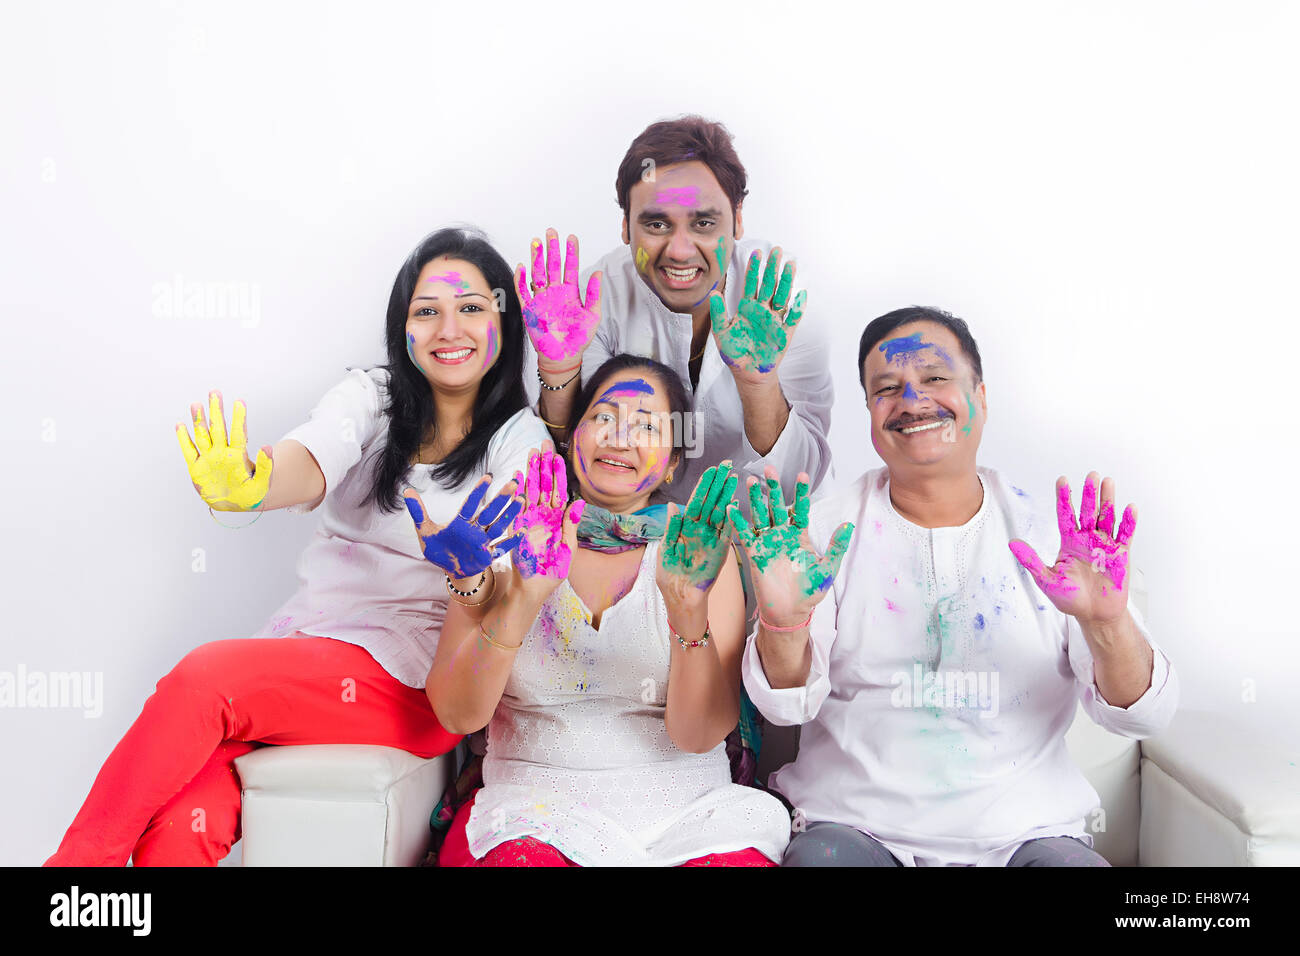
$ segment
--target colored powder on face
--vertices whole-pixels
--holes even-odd
[[[412,333],[408,331],[406,336],[407,340],[407,346],[408,354],[412,361],[418,368],[420,366],[415,354],[415,339]]]
[[[720,272],[725,275],[726,271],[726,262],[725,255],[726,247],[725,238],[720,237],[714,251]]]
[[[965,397],[968,405],[968,424],[962,428],[964,434],[970,434],[971,430],[971,424],[975,420],[976,410],[970,395],[966,393]]]
[[[945,350],[935,344],[921,341],[923,333],[919,332],[909,336],[893,338],[881,344],[877,350],[884,352],[887,363],[897,360],[904,362],[914,361],[917,357],[917,353],[927,348],[932,349],[947,363],[951,366],[952,362],[950,357]]]
[[[717,289],[718,283],[716,280],[706,294],[702,298],[692,305],[692,310],[702,304],[710,298],[713,292]]]
[[[457,294],[462,294],[468,291],[469,287],[468,282],[462,279],[460,273],[455,271],[450,271],[446,273],[429,277],[425,282],[441,282],[452,286],[456,290]]]
[[[645,272],[648,264],[649,258],[648,254],[644,248],[638,247],[635,254],[635,265],[638,272],[643,273]]]
[[[654,388],[648,383],[640,379],[617,382],[600,395],[593,404],[597,404],[601,402],[611,402],[617,397],[634,398],[640,395],[655,395]]]
[[[490,367],[498,352],[498,346],[496,322],[489,320],[487,331],[487,342],[486,351],[482,368],[486,369]]]
[[[662,188],[656,193],[655,202],[666,205],[678,205],[686,207],[692,207],[698,204],[699,187],[691,187]]]
[[[918,393],[913,389],[910,383],[906,383],[903,394],[903,399],[918,400],[919,398]]]
[[[577,452],[577,458],[580,471],[585,478],[588,474],[585,455],[583,451],[582,440],[587,430],[588,422],[582,422],[575,431],[573,438],[573,442]]]
[[[646,451],[645,457],[649,463],[646,477],[636,486],[636,492],[641,492],[657,484],[662,477],[666,470],[669,458],[663,449],[651,448]]]

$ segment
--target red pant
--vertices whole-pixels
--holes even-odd
[[[510,840],[496,846],[480,859],[475,859],[469,849],[465,830],[477,792],[457,810],[438,857],[439,866],[511,867],[516,866],[533,866],[550,867],[577,866],[554,847],[532,837]],[[682,866],[716,866],[773,867],[778,865],[753,848],[748,848],[736,851],[712,854],[686,861]]]
[[[400,748],[423,758],[450,751],[461,738],[442,729],[423,690],[406,686],[390,675],[360,646],[299,633],[290,638],[217,640],[192,650],[159,683],[138,717],[104,763],[87,798],[47,866],[124,865],[131,856],[137,865],[215,865],[239,838],[240,784],[231,761],[263,744],[371,744]]]

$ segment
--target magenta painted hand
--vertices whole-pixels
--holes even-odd
[[[532,290],[530,294],[523,265],[517,266],[516,279],[526,330],[537,352],[541,371],[558,371],[577,364],[593,337],[600,320],[600,289],[602,273],[597,270],[588,280],[585,301],[578,294],[578,239],[572,235],[568,236],[562,281],[558,234],[554,229],[547,229],[545,267],[541,241],[532,240]]]
[[[548,593],[567,576],[572,554],[576,546],[576,532],[585,504],[580,498],[568,503],[566,470],[563,457],[551,451],[548,441],[540,454],[536,450],[530,453],[524,495],[525,505],[517,520],[517,530],[524,534],[514,557],[514,568],[524,582],[536,579],[536,590]]]
[[[1082,623],[1116,621],[1126,613],[1128,597],[1127,574],[1129,543],[1135,528],[1136,514],[1132,504],[1125,508],[1118,529],[1114,530],[1114,481],[1108,476],[1100,485],[1100,512],[1097,499],[1097,472],[1087,475],[1083,488],[1078,521],[1072,508],[1070,487],[1065,477],[1059,478],[1057,484],[1057,513],[1061,539],[1060,549],[1055,564],[1048,568],[1029,544],[1018,539],[1010,541],[1009,547],[1043,592],[1059,610],[1074,617]]]

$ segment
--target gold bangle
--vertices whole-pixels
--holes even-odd
[[[489,644],[498,648],[511,651],[519,649],[522,645],[523,641],[518,645],[505,645],[495,641],[489,636],[483,626],[482,622],[479,622],[479,629],[482,636]]]

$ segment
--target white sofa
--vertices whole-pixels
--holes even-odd
[[[1100,796],[1100,811],[1089,818],[1097,850],[1114,865],[1179,866],[1300,865],[1300,772],[1283,753],[1215,714],[1181,711],[1160,736],[1139,743],[1099,729],[1080,709],[1066,738],[1070,752]],[[429,817],[455,773],[455,755],[426,760],[393,748],[349,745],[263,747],[235,760],[243,789],[243,865],[395,866],[419,864],[429,847]],[[766,727],[759,777],[793,757],[797,744],[797,728]],[[1135,601],[1146,611],[1140,573],[1135,582]]]

